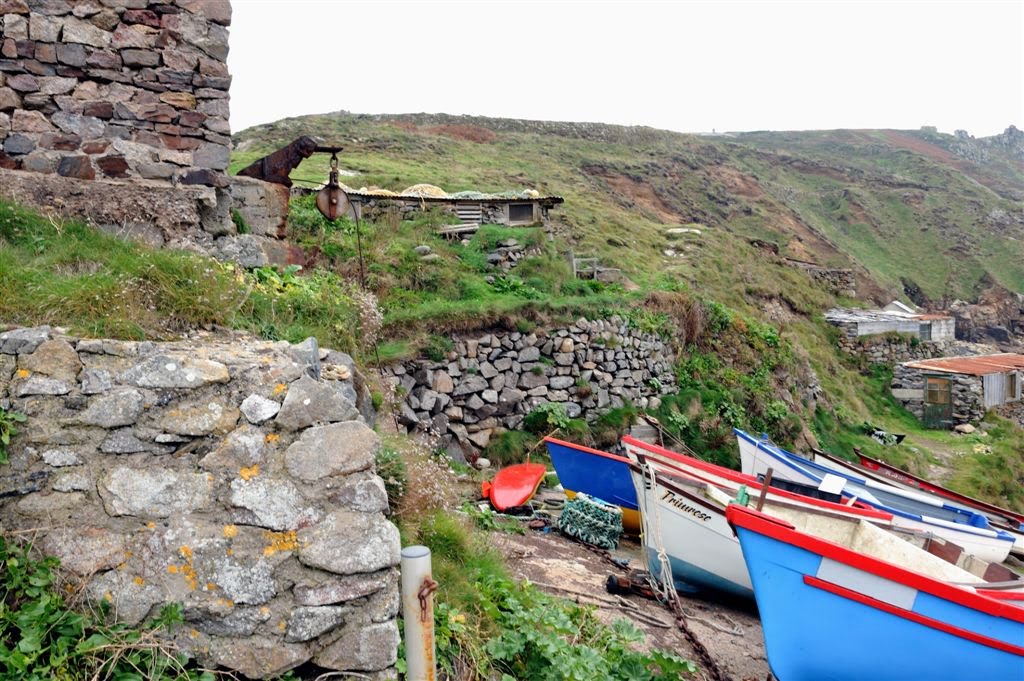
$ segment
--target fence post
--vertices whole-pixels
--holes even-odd
[[[432,579],[431,551],[427,546],[416,545],[404,548],[401,552],[401,580],[407,672],[406,677],[407,681],[436,681],[436,668],[433,620],[433,594],[438,584]]]

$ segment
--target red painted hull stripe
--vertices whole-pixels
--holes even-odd
[[[730,504],[727,510],[727,519],[731,523],[785,543],[837,561],[858,569],[936,596],[974,610],[1024,624],[1024,608],[1008,601],[997,600],[981,594],[930,578],[913,571],[857,552],[832,542],[798,532],[791,524],[755,510]]]
[[[908,620],[913,622],[981,645],[1024,657],[1024,647],[1015,645],[966,630],[932,618],[883,602],[857,592],[810,575],[804,575],[803,580],[808,585]]]
[[[648,456],[655,455],[679,464],[691,466],[705,472],[725,478],[735,483],[753,486],[752,494],[758,493],[764,484],[755,477],[729,469],[638,440],[627,435],[622,437],[622,442],[644,451],[649,452]],[[786,498],[806,504],[878,520],[892,520],[892,514],[872,508],[868,508],[830,502],[787,491],[780,488],[771,488],[772,494],[782,498]],[[685,470],[680,471],[690,477],[696,477],[696,474]],[[669,465],[667,461],[661,465]],[[704,480],[710,484],[715,484]]]

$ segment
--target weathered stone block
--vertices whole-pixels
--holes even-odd
[[[343,475],[367,469],[373,465],[375,455],[380,443],[379,437],[361,421],[348,421],[325,426],[309,428],[303,432],[299,439],[289,447],[285,454],[285,462],[290,475],[308,482],[314,482],[325,477]]]
[[[400,639],[396,623],[392,620],[387,622],[366,624],[353,623],[345,626],[343,634],[333,643],[313,658],[314,662],[327,669],[361,671],[378,671],[395,664],[396,656],[392,651],[397,650],[397,645]]]
[[[397,529],[381,515],[339,510],[333,512],[317,525],[299,532],[299,559],[303,564],[338,574],[350,574],[370,572],[397,565],[400,559],[400,543]]]
[[[164,518],[207,508],[211,502],[212,483],[206,473],[186,473],[167,468],[153,467],[142,469],[119,466],[114,468],[99,481],[98,490],[107,513],[113,516],[135,516],[145,518]]]

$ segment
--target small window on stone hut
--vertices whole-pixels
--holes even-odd
[[[532,203],[510,203],[508,207],[509,213],[509,224],[528,224],[534,222],[534,208]]]
[[[929,377],[927,380],[927,386],[926,403],[935,405],[942,404],[950,404],[950,380],[945,378]]]

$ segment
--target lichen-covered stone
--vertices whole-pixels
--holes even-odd
[[[16,397],[23,397],[35,395],[67,395],[71,390],[71,384],[65,380],[55,379],[40,375],[31,375],[16,384],[15,393]]]
[[[287,622],[285,641],[289,643],[308,641],[333,630],[345,622],[345,617],[352,609],[342,606],[328,606],[324,607],[298,607],[292,611]]]
[[[34,352],[41,344],[50,338],[50,327],[41,327],[16,329],[0,333],[0,353],[7,354],[26,354]]]
[[[387,512],[389,508],[388,496],[382,478],[369,471],[365,471],[346,476],[337,487],[333,487],[328,493],[328,497],[333,503],[346,508],[367,513],[382,512]]]
[[[227,368],[223,363],[207,360],[165,355],[157,355],[146,359],[129,369],[119,377],[120,381],[140,387],[153,388],[196,388],[210,384],[227,382],[230,378]]]
[[[380,623],[352,623],[345,626],[343,632],[338,639],[314,657],[314,663],[328,669],[358,671],[375,671],[385,669],[395,663],[399,633],[395,621]]]
[[[143,621],[154,607],[163,600],[163,592],[159,587],[148,582],[142,576],[115,569],[102,574],[91,581],[88,588],[88,594],[91,600],[97,603],[107,603],[114,621],[130,626],[136,625]]]
[[[98,397],[92,398],[87,409],[78,418],[83,424],[99,426],[105,428],[112,428],[134,424],[144,409],[144,397],[140,391],[132,388],[118,388]]]
[[[316,424],[325,424],[356,419],[359,414],[354,404],[340,395],[330,386],[304,375],[289,385],[287,394],[279,412],[274,421],[280,427],[287,430],[298,430]]]
[[[264,432],[250,425],[245,424],[230,433],[218,448],[204,457],[200,462],[201,467],[208,470],[225,469],[237,470],[244,467],[262,463],[265,459],[267,446]]]
[[[62,339],[52,339],[43,342],[32,352],[19,357],[19,367],[25,370],[67,381],[74,381],[83,367],[75,351],[68,342]]]
[[[309,525],[318,520],[318,512],[306,505],[296,486],[288,480],[278,480],[256,477],[248,480],[239,478],[232,481],[230,502],[235,506],[249,510],[253,515],[260,526],[279,531],[288,531],[295,530],[304,525]]]
[[[46,449],[42,454],[43,460],[49,465],[54,467],[77,466],[83,463],[81,457],[73,450],[65,448]]]
[[[319,606],[347,602],[376,593],[393,582],[395,569],[391,568],[368,574],[356,574],[344,576],[329,575],[321,573],[322,579],[315,583],[298,584],[292,589],[298,605]]]
[[[279,639],[260,636],[252,636],[244,638],[229,638],[215,637],[210,643],[208,653],[203,654],[203,658],[208,657],[212,663],[225,666],[238,671],[248,678],[274,678],[298,666],[309,659],[311,655],[309,647],[301,643],[284,643]]]
[[[274,417],[281,410],[281,404],[273,400],[268,399],[259,395],[253,394],[247,397],[241,404],[241,411],[248,421],[253,424],[260,424]]]
[[[314,527],[299,531],[299,559],[303,564],[338,574],[349,574],[375,571],[398,564],[400,557],[400,542],[397,528],[380,514],[373,514],[339,510],[332,513]]]
[[[325,477],[343,475],[368,469],[373,465],[376,452],[380,443],[379,436],[363,423],[356,421],[347,421],[330,425],[309,428],[303,432],[299,439],[288,448],[285,455],[286,467],[292,476],[308,482],[314,482]]]
[[[239,411],[232,406],[223,404],[213,400],[200,400],[193,402],[188,402],[165,412],[164,416],[159,423],[159,427],[167,432],[191,436],[201,436],[213,433],[222,434],[230,432],[238,421]]]
[[[130,515],[146,518],[164,518],[177,514],[192,512],[208,507],[211,501],[212,483],[205,473],[186,473],[167,468],[153,467],[142,469],[119,466],[114,468],[100,480],[99,491],[106,510],[112,516]]]
[[[229,557],[221,558],[213,572],[213,581],[226,596],[236,603],[258,605],[265,603],[275,595],[277,590],[273,577],[273,566],[262,558],[249,565],[244,565]]]
[[[64,527],[44,536],[39,542],[39,548],[47,554],[60,558],[61,566],[79,575],[86,575],[113,568],[124,561],[127,548],[127,537],[103,527],[89,526]]]

